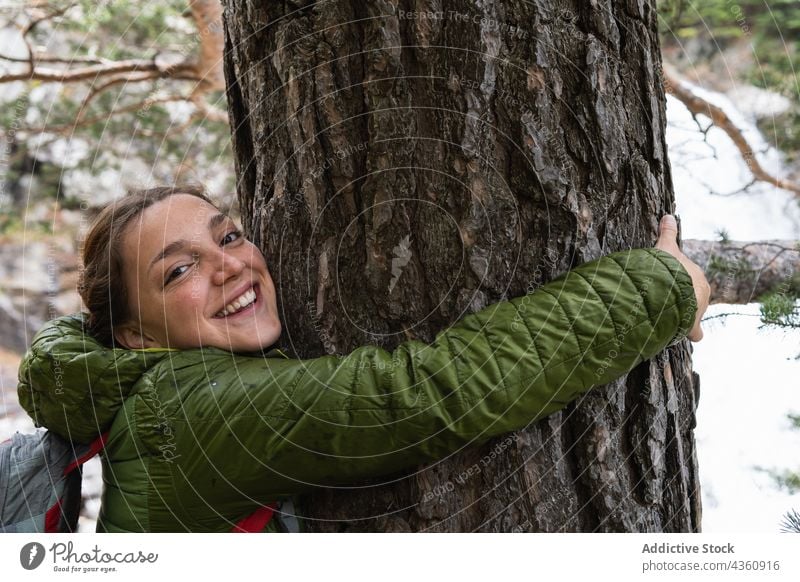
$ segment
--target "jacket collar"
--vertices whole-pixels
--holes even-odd
[[[146,371],[162,360],[181,350],[158,348],[135,350],[108,347],[101,344],[87,332],[88,314],[77,313],[60,317],[47,322],[34,337],[20,365],[18,377],[18,396],[21,405],[33,419],[37,427],[45,427],[63,438],[79,443],[88,443],[107,430],[135,384]]]

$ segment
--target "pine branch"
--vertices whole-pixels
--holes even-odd
[[[175,65],[169,69],[162,69],[154,60],[138,59],[119,61],[110,64],[94,65],[72,70],[63,71],[35,66],[33,70],[22,73],[16,73],[0,75],[0,83],[7,83],[15,81],[37,80],[44,82],[52,82],[67,83],[91,80],[95,81],[101,78],[122,73],[135,72],[144,72],[159,73],[161,77],[168,78],[180,74],[194,73],[195,67],[193,63],[184,63]]]
[[[781,532],[788,533],[800,533],[800,513],[796,509],[792,509],[784,515],[784,519],[781,523]]]

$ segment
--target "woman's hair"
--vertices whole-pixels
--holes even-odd
[[[116,347],[113,332],[113,325],[120,325],[129,321],[131,317],[128,301],[128,291],[124,283],[123,268],[133,268],[131,264],[124,265],[121,249],[124,231],[128,224],[150,206],[175,194],[189,194],[202,199],[216,207],[215,203],[207,197],[203,187],[198,185],[182,185],[129,191],[127,195],[106,205],[95,218],[85,239],[82,251],[82,269],[79,276],[78,291],[89,312],[88,331],[100,342],[110,347]]]

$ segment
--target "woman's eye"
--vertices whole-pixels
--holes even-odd
[[[240,230],[234,230],[225,235],[222,241],[222,244],[225,245],[230,243],[240,238],[242,234]]]
[[[188,269],[191,265],[182,265],[175,268],[168,276],[165,282],[167,284],[184,273],[186,271],[184,269]]]

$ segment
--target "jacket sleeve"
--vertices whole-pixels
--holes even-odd
[[[486,307],[438,333],[434,342],[406,341],[390,352],[375,346],[363,346],[344,356],[327,356],[303,360],[272,360],[238,357],[233,361],[243,394],[218,397],[214,406],[183,406],[196,417],[183,419],[191,428],[193,446],[204,442],[202,456],[241,493],[272,496],[300,493],[312,487],[349,483],[367,477],[376,477],[444,457],[464,447],[525,426],[559,410],[593,386],[608,383],[687,335],[693,324],[697,306],[691,278],[679,261],[664,251],[652,248],[619,252],[585,263],[526,295]]]

